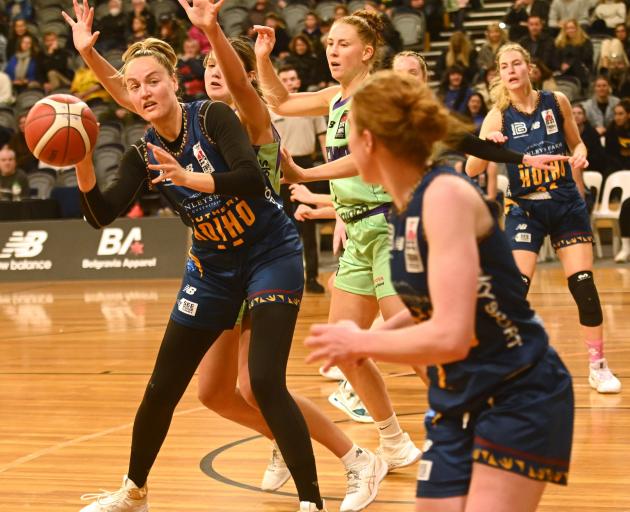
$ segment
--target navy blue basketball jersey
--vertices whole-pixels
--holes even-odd
[[[471,403],[488,399],[489,395],[498,384],[528,369],[545,354],[549,343],[546,332],[525,299],[523,285],[508,242],[496,221],[490,234],[478,242],[481,269],[478,277],[475,331],[468,356],[462,361],[429,367],[428,372],[431,383],[429,391],[429,402],[432,409],[438,412],[459,414],[468,411]],[[414,192],[406,211],[402,213],[392,211],[390,221],[392,240],[391,261],[391,277],[396,290],[416,320],[420,322],[431,317],[432,308],[427,281],[429,248],[423,232],[422,211],[424,194],[434,178],[445,173],[466,179],[448,167],[434,167],[424,177]]]
[[[193,244],[200,249],[215,250],[229,250],[250,244],[270,233],[288,226],[290,222],[284,213],[281,202],[270,183],[270,176],[266,175],[265,179],[267,186],[264,198],[244,198],[205,193],[174,184],[167,180],[156,185],[158,189],[176,210],[186,224],[193,228]],[[171,153],[151,126],[145,134],[144,140],[164,149],[174,156],[182,167],[190,172],[216,173],[229,172],[227,165],[214,141],[210,140],[204,129],[200,111],[205,101],[182,104],[184,115],[184,137],[181,148],[177,153]],[[145,147],[145,161],[157,163],[153,153]],[[157,171],[151,171],[154,177],[158,175]],[[205,115],[213,115],[209,112]]]
[[[502,133],[509,138],[503,147],[519,153],[533,155],[546,154],[570,155],[565,138],[563,128],[564,119],[557,100],[553,92],[545,91],[538,91],[538,100],[535,110],[530,114],[522,112],[511,105],[503,112]],[[568,162],[551,162],[553,170],[549,171],[531,167],[524,164],[507,164],[509,183],[507,197],[517,198],[536,192],[551,198],[568,198],[579,194],[572,176],[572,171]]]

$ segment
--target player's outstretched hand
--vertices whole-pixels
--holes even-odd
[[[305,181],[305,174],[304,169],[296,164],[286,148],[282,147],[281,150],[281,168],[283,176],[281,180],[281,184],[288,184],[299,183]]]
[[[585,155],[579,154],[568,158],[568,160],[570,165],[573,170],[580,171],[587,168],[590,165]]]
[[[273,28],[259,25],[254,25],[253,28],[257,35],[254,48],[255,52],[257,58],[262,58],[269,57],[275,45],[275,32]]]
[[[156,178],[152,179],[152,183],[157,184],[164,181],[169,180],[175,185],[185,186],[187,182],[186,179],[189,173],[184,170],[179,164],[175,158],[163,149],[150,143],[148,143],[146,147],[152,151],[158,163],[156,164],[149,164],[148,168],[155,171],[159,171],[161,173]]]
[[[296,184],[291,184],[289,188],[291,193],[290,197],[291,201],[304,203],[311,204],[317,204],[315,200],[314,195],[305,185],[294,183]]]
[[[99,31],[92,33],[92,25],[94,17],[94,8],[90,7],[87,0],[84,0],[80,6],[77,0],[73,0],[73,5],[76,21],[64,11],[61,11],[62,16],[70,26],[72,30],[73,43],[77,51],[81,54],[87,53],[92,49],[100,34]]]
[[[504,144],[508,139],[509,138],[502,133],[503,132],[497,131],[493,131],[486,134],[485,139],[498,144]]]
[[[555,169],[557,167],[552,163],[560,161],[566,161],[571,159],[567,156],[563,155],[529,155],[525,154],[523,158],[523,164],[531,167],[550,171]]]
[[[307,364],[319,361],[323,361],[324,372],[333,366],[344,365],[353,365],[360,364],[363,359],[361,352],[361,329],[352,321],[347,320],[334,324],[316,324],[311,327],[310,335],[305,339],[305,347],[313,349],[306,359]]]
[[[192,0],[192,6],[188,0],[178,0],[180,4],[185,11],[191,23],[207,33],[214,30],[219,26],[217,21],[219,12],[225,0]]]
[[[294,213],[295,219],[301,222],[308,220],[313,218],[312,213],[314,211],[312,207],[304,204],[299,204]]]

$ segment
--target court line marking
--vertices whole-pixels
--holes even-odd
[[[0,467],[0,474],[61,449],[72,446],[94,439],[98,438],[133,427],[133,421],[125,424],[113,427],[94,433],[85,435],[41,449],[19,458]],[[207,410],[206,406],[202,406],[177,412],[172,416],[181,416],[201,411]]]

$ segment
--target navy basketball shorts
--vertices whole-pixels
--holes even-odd
[[[437,414],[431,410],[425,417],[427,438],[419,468],[416,495],[420,498],[443,498],[467,495],[471,479],[473,463],[483,464],[539,481],[567,485],[572,441],[574,410],[574,399],[570,374],[554,350],[550,347],[544,357],[533,367],[505,383],[483,402],[464,415]]]
[[[522,199],[512,200],[507,213],[505,224],[505,232],[510,242],[512,250],[523,250],[538,253],[544,241],[545,236],[549,235],[554,249],[556,250],[576,244],[593,242],[593,237],[590,219],[586,204],[582,198],[578,196],[567,200],[548,199],[544,200],[528,200]]]
[[[181,287],[171,314],[171,319],[181,324],[195,328],[230,329],[234,327],[244,302],[251,308],[270,303],[284,303],[299,307],[302,298],[304,281],[302,250],[299,240],[292,238],[278,246],[277,241],[273,247],[263,241],[228,253],[205,253],[191,248]]]

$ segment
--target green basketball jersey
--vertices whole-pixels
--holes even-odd
[[[274,142],[261,145],[253,145],[259,164],[264,174],[267,178],[275,193],[279,195],[280,191],[280,137],[274,126],[272,126],[274,137]]]
[[[337,212],[344,221],[350,221],[355,217],[384,203],[391,203],[391,198],[380,185],[371,185],[364,182],[360,176],[330,180],[332,198]],[[329,161],[333,161],[349,154],[348,142],[349,134],[349,117],[351,97],[341,100],[341,93],[338,93],[331,102],[329,110],[329,122],[326,136],[327,156]]]

